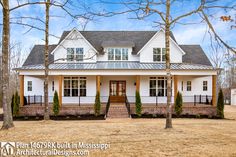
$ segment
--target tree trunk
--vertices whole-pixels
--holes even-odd
[[[3,3],[3,11],[2,9],[3,15],[3,26],[2,45],[2,75],[3,73],[2,80],[2,96],[3,114],[3,124],[2,129],[7,129],[13,127],[14,127],[12,115],[11,106],[9,100],[9,60],[8,61],[9,55],[9,35],[10,31],[9,18],[9,2],[8,0],[4,0]]]
[[[171,96],[171,81],[170,64],[170,23],[169,19],[170,13],[170,0],[167,0],[166,3],[166,14],[165,31],[165,38],[166,56],[166,64],[167,82],[167,98],[166,115],[166,129],[168,128],[172,128],[172,113]]]
[[[48,82],[49,76],[48,77],[49,66],[49,47],[48,43],[49,33],[49,14],[50,0],[47,0],[47,1],[45,5],[46,9],[45,10],[46,17],[45,26],[45,53],[44,55],[45,59],[44,57],[45,63],[45,73],[44,90],[44,101],[45,105],[44,120],[49,120],[50,118],[49,114],[49,110],[48,93]]]

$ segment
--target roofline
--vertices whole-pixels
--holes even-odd
[[[150,43],[151,40],[153,40],[156,35],[162,31],[163,33],[164,31],[162,28],[154,34],[152,38],[147,42],[146,43],[138,52],[137,55],[141,53],[141,51],[145,48],[148,43]],[[174,39],[172,39],[171,35],[170,37],[171,41],[179,48],[183,55],[187,54],[183,51],[183,50],[177,43]]]
[[[65,37],[61,42],[57,44],[57,45],[51,53],[52,54],[54,54],[55,50],[60,46],[60,44],[64,42],[68,36],[72,34],[73,30],[74,31],[78,32],[89,46],[91,46],[93,50],[97,53],[99,52],[91,45],[91,44],[80,32],[77,28],[74,27]]]

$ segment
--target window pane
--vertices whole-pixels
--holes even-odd
[[[162,48],[162,60],[163,62],[166,61],[166,49],[164,48]]]
[[[86,89],[80,89],[80,96],[86,96]]]
[[[150,96],[156,96],[156,89],[150,89]]]
[[[76,58],[75,56],[76,61],[83,61],[84,52],[83,48],[76,48]]]
[[[158,89],[158,96],[164,96],[164,88],[162,89]]]
[[[74,48],[67,48],[67,61],[73,61],[74,55]]]
[[[80,80],[80,88],[86,88],[86,80]]]
[[[108,51],[108,60],[114,60],[114,49],[109,48]]]
[[[28,91],[32,91],[32,81],[28,81],[27,83],[28,89]]]
[[[64,89],[64,96],[70,96],[70,89]]]
[[[191,81],[187,81],[187,91],[191,91]]]
[[[161,49],[159,48],[153,48],[153,54],[158,55],[162,54],[161,53]]]
[[[70,88],[70,80],[64,80],[64,88],[68,88],[66,89]]]
[[[78,90],[78,80],[72,80],[72,87],[73,89],[77,88]]]
[[[121,49],[115,49],[115,60],[121,60]]]
[[[122,49],[122,60],[128,60],[128,49]]]
[[[78,89],[72,89],[72,96],[74,97],[78,96]]]

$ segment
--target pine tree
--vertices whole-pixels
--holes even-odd
[[[182,98],[182,94],[178,91],[177,96],[175,102],[175,112],[177,115],[178,117],[182,112],[182,106],[183,102]]]
[[[217,115],[218,117],[223,119],[224,117],[224,98],[223,93],[221,88],[218,95],[217,108]]]
[[[140,94],[137,90],[136,93],[136,99],[135,103],[136,109],[136,113],[140,118],[142,114],[142,106]]]
[[[54,92],[53,103],[53,111],[55,116],[57,116],[58,115],[60,110],[59,101],[58,95],[57,91]]]
[[[95,100],[94,109],[95,116],[99,116],[100,114],[101,106],[100,97],[100,93],[97,91]]]

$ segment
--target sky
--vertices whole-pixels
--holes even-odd
[[[156,14],[147,17],[139,20],[136,19],[135,13],[127,13],[110,17],[96,17],[86,25],[85,30],[114,30],[112,31],[121,30],[138,30],[142,31],[149,30],[154,30],[158,31],[160,29],[156,23],[161,21],[160,17]],[[179,44],[197,44],[201,45],[208,56],[211,54],[210,44],[211,44],[208,31],[208,27],[203,23],[199,23],[200,19],[198,15],[192,15],[180,21],[182,23],[196,23],[187,25],[177,24],[170,28]],[[75,27],[81,31],[86,20],[82,18],[72,21],[72,18],[65,12],[61,9],[51,6],[50,11],[51,18],[50,19],[49,33],[53,35],[49,40],[50,44],[56,44],[58,41],[61,34],[66,30],[70,30]],[[21,42],[25,55],[29,54],[30,49],[36,44],[44,44],[44,32],[40,30],[34,29],[29,30],[29,27],[25,27],[13,24],[11,24],[11,42]],[[216,31],[222,38],[225,42],[234,47],[236,47],[236,29],[231,30],[230,25],[236,25],[236,22],[224,22],[219,19],[223,15],[230,15],[236,21],[236,11],[230,11],[226,12],[221,9],[215,9],[208,12],[206,12],[213,15],[212,23]],[[67,7],[70,7],[73,14],[84,13],[84,8],[82,5],[87,7],[87,10],[90,10],[94,12],[104,12],[108,11],[119,12],[129,9],[123,5],[116,4],[117,0],[108,0],[115,4],[101,3],[97,0],[70,0],[71,4]],[[36,5],[32,6],[28,6],[12,11],[10,15],[13,21],[18,22],[22,22],[33,25],[36,27],[43,29],[45,25],[41,22],[26,18],[22,20],[15,18],[18,17],[32,17],[44,20],[44,12],[45,8],[44,5]],[[176,0],[171,7],[171,16],[174,18],[198,7],[200,0]],[[217,5],[222,5],[229,6],[236,3],[235,0],[223,0],[217,3]],[[18,5],[15,0],[10,0],[10,8]],[[152,6],[154,8],[165,11],[165,6]],[[24,3],[29,0],[20,0],[20,3]],[[131,8],[135,8],[136,6],[132,4]],[[124,0],[122,1],[128,2]],[[37,0],[30,0],[35,1]]]

